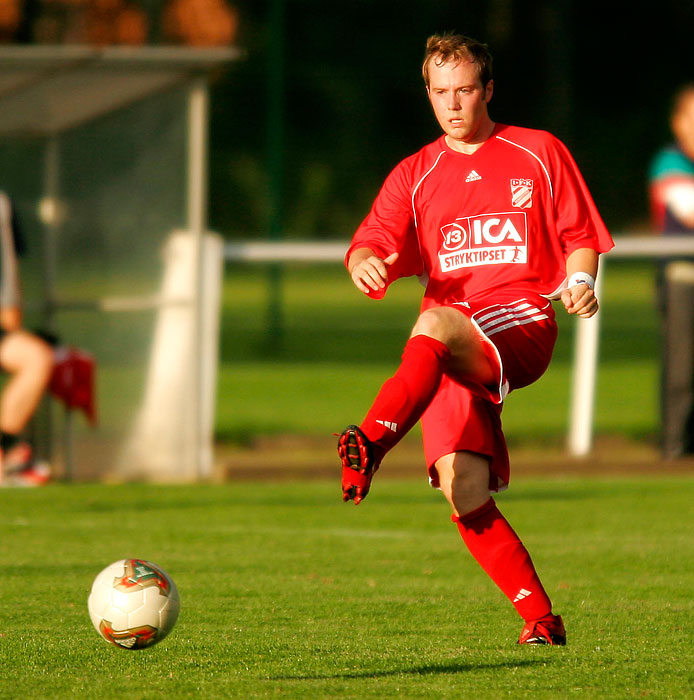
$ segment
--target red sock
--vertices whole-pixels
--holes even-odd
[[[417,422],[437,391],[451,352],[444,343],[424,335],[418,335],[409,339],[404,348],[401,364],[394,376],[385,382],[360,427],[366,436],[376,447],[379,458],[394,446]]]
[[[540,581],[528,552],[508,522],[500,512],[492,498],[484,505],[463,516],[452,516],[466,545],[475,559],[513,604],[520,615],[527,621],[540,619],[551,613],[551,603]]]

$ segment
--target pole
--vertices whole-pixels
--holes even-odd
[[[600,320],[600,312],[588,319],[576,319],[572,384],[570,408],[570,420],[568,442],[568,448],[571,455],[580,457],[588,455],[592,449],[593,429],[593,420],[595,401]],[[605,273],[605,256],[602,257],[600,273],[597,277],[595,285],[596,296],[600,301],[602,293],[602,279]]]
[[[39,218],[43,226],[42,293],[41,330],[52,335],[56,329],[55,317],[56,311],[56,271],[58,255],[58,240],[62,218],[62,206],[60,198],[60,143],[58,134],[52,134],[47,138],[44,155],[43,190],[39,206]],[[55,445],[53,440],[55,425],[54,415],[50,401],[43,399],[35,419],[32,423],[36,429],[37,422],[40,427],[35,433],[35,441],[38,451],[46,455],[51,463],[55,458]],[[72,425],[68,418],[69,411],[66,410],[61,443],[64,465],[64,480],[71,481],[73,476]]]
[[[283,230],[283,213],[284,127],[284,94],[285,86],[284,63],[284,0],[270,0],[267,58],[267,105],[266,140],[269,205],[268,238],[272,242],[281,239]],[[270,265],[268,272],[268,330],[267,341],[269,354],[274,354],[280,349],[283,341],[282,294],[282,264],[276,262]]]

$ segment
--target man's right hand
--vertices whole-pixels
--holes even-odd
[[[381,290],[386,286],[388,279],[388,267],[394,263],[400,255],[396,252],[383,259],[376,256],[374,252],[367,248],[358,248],[350,258],[348,268],[353,282],[358,289],[366,294]]]

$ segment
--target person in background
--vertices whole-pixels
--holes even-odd
[[[50,478],[50,471],[45,463],[37,461],[32,446],[23,438],[22,433],[33,415],[51,379],[54,367],[54,354],[50,345],[40,338],[22,327],[21,297],[15,238],[15,220],[10,199],[4,192],[0,192],[0,369],[8,375],[0,393],[0,483],[7,485],[41,485]]]
[[[694,454],[694,259],[665,260],[658,268],[657,297],[662,319],[662,356],[660,405],[662,432],[662,449],[665,457],[674,458]],[[694,235],[694,81],[678,89],[673,97],[670,114],[670,124],[674,142],[660,150],[652,160],[649,173],[649,195],[653,222],[659,234],[672,235]]]

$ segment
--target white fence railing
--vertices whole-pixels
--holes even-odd
[[[600,313],[590,319],[577,321],[574,344],[574,359],[570,399],[570,411],[567,443],[570,454],[583,457],[591,452],[592,445],[599,342]],[[299,261],[308,262],[341,262],[349,244],[340,242],[298,242],[230,242],[225,245],[225,260],[232,262],[237,261],[258,263]],[[596,291],[599,298],[606,271],[607,261],[611,259],[661,259],[680,256],[694,257],[694,236],[615,235],[615,248],[601,259],[601,272],[596,283]]]

